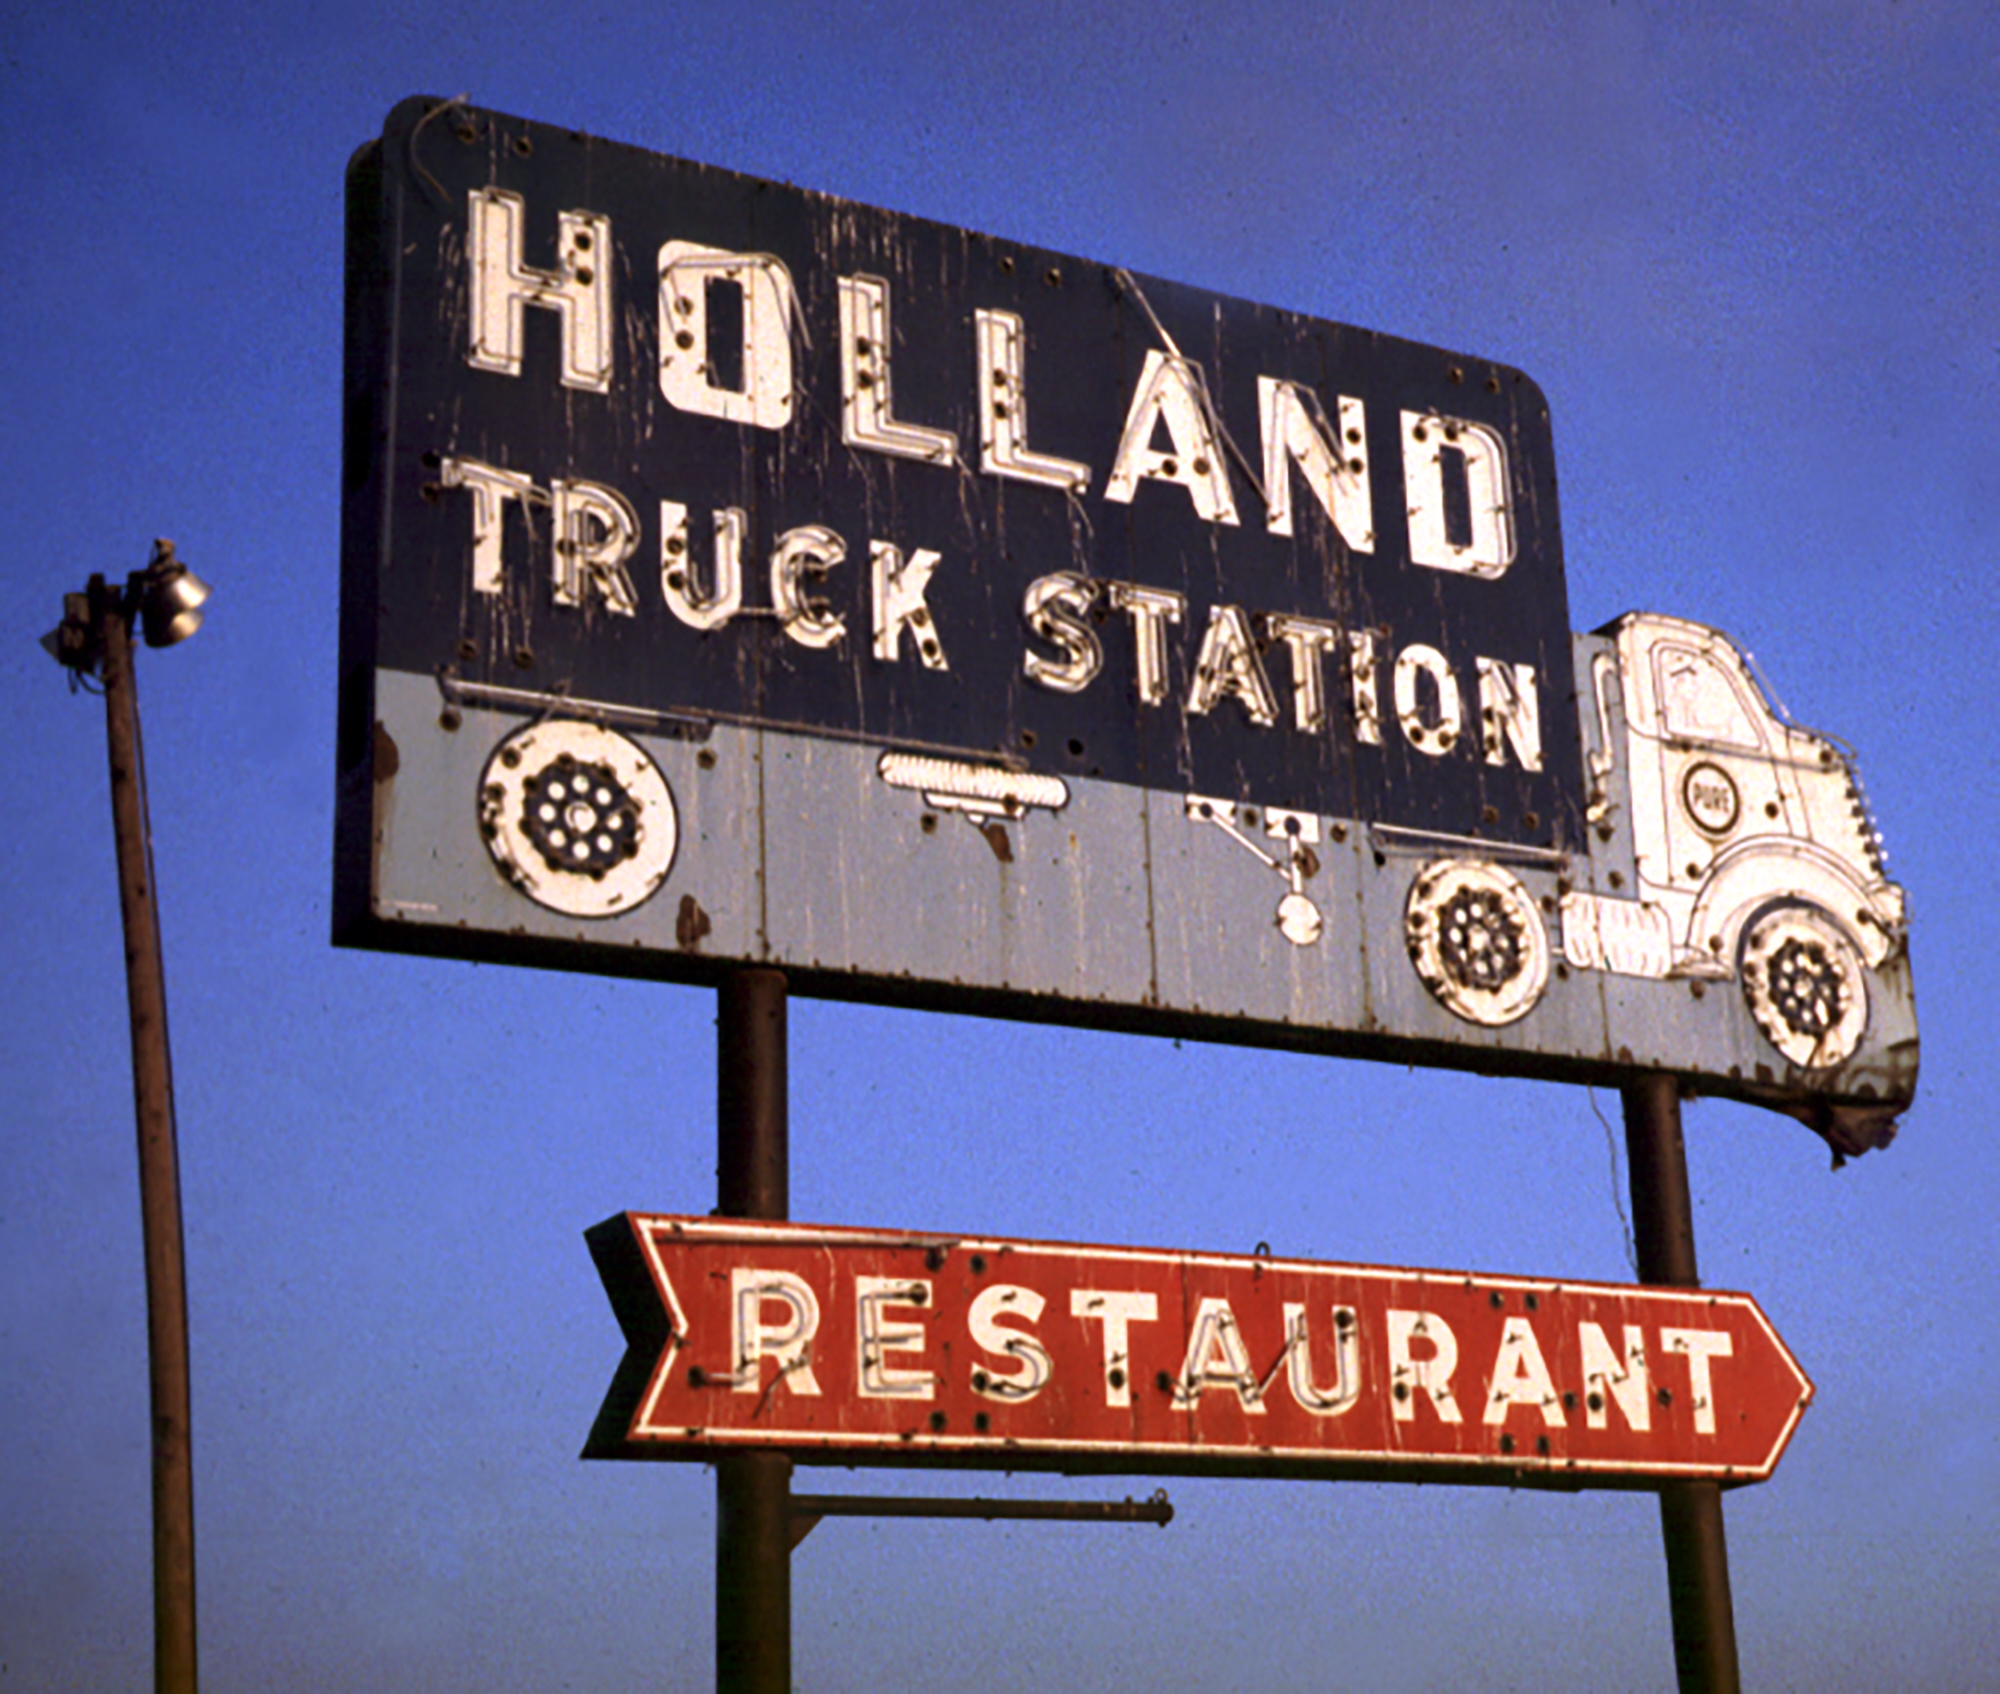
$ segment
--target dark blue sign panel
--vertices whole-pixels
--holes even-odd
[[[772,725],[1179,793],[1257,796],[1274,806],[1540,846],[1575,842],[1583,806],[1548,411],[1536,386],[1511,368],[514,119],[418,101],[399,107],[355,183],[360,268],[349,479],[369,492],[349,535],[349,570],[375,587],[351,612],[349,663],[455,676],[471,686],[573,695],[659,713]]]

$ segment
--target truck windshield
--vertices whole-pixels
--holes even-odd
[[[1761,739],[1736,681],[1712,655],[1690,648],[1662,645],[1655,652],[1656,675],[1664,727],[1669,736],[1755,749],[1761,746]]]

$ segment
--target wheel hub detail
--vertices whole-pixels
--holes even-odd
[[[608,765],[593,762],[585,764],[566,751],[522,785],[521,828],[551,869],[599,878],[639,852],[639,807]]]
[[[1533,897],[1517,876],[1494,863],[1470,860],[1442,860],[1427,867],[1412,884],[1405,912],[1406,940],[1413,967],[1427,989],[1448,1010],[1464,1020],[1492,1028],[1513,1023],[1533,1010],[1546,991],[1551,965],[1550,944]]]
[[[1447,973],[1463,987],[1495,993],[1519,975],[1523,967],[1523,925],[1495,892],[1461,887],[1447,902],[1439,914],[1440,931],[1439,954]]]

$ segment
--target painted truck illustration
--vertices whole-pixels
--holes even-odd
[[[1648,978],[1738,978],[1757,1025],[1785,1057],[1806,1070],[1830,1069],[1853,1055],[1868,1021],[1868,972],[1881,965],[1904,936],[1904,892],[1887,879],[1881,840],[1862,793],[1851,755],[1828,737],[1779,721],[1737,649],[1720,633],[1684,620],[1650,614],[1623,618],[1604,636],[1583,639],[1588,674],[1579,678],[1584,711],[1594,716],[1595,745],[1589,753],[1589,822],[1604,838],[1620,839],[1611,824],[1620,802],[1628,809],[1633,865],[1630,894],[1572,891],[1560,903],[1564,955],[1572,966]]]
[[[1882,845],[1849,749],[1781,718],[1741,652],[1718,630],[1667,615],[1633,614],[1574,640],[1586,770],[1588,840],[1583,854],[1497,853],[1484,843],[1411,831],[1372,831],[1421,857],[1403,908],[1408,956],[1426,990],[1460,1020],[1498,1030],[1518,1023],[1542,1005],[1555,976],[1587,971],[1657,983],[1736,985],[1758,1033],[1799,1076],[1831,1079],[1857,1055],[1870,1026],[1875,974],[1903,956],[1907,924],[1903,890],[1887,878]],[[1320,941],[1324,917],[1308,891],[1324,837],[1317,816],[1189,793],[1183,807],[1190,823],[1215,827],[1285,880],[1275,928],[1297,948]],[[1888,1073],[1859,1085],[1862,1102],[1822,1108],[1808,1120],[1842,1152],[1857,1152],[1885,1140],[1894,1112],[1865,1105],[1868,1095],[1905,1100],[1908,1078]],[[1907,984],[1880,999],[1907,1000]]]
[[[1884,851],[1850,749],[1781,718],[1741,652],[1720,632],[1689,620],[1637,613],[1575,639],[1587,782],[1588,858],[1570,858],[1555,903],[1557,939],[1545,931],[1547,907],[1510,868],[1476,857],[1438,856],[1413,880],[1406,913],[1410,955],[1428,989],[1460,1018],[1497,1027],[1523,1018],[1542,1001],[1551,967],[1657,982],[1735,984],[1759,1034],[1803,1077],[1834,1077],[1861,1049],[1875,1000],[1907,1007],[1907,975],[1888,992],[1870,991],[1884,966],[1906,964],[1905,892],[1887,877]],[[1845,1154],[1882,1144],[1893,1130],[1887,1100],[1907,1101],[1909,1078],[1891,1065],[1878,1080],[1858,1083],[1859,1102],[1795,1111]],[[1895,1049],[1913,1074],[1914,1035]]]

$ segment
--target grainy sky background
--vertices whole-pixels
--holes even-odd
[[[180,1099],[193,1341],[203,1669],[211,1689],[702,1688],[709,1677],[712,1481],[701,1468],[585,1466],[575,1456],[621,1348],[580,1231],[620,1208],[702,1211],[713,1203],[712,995],[704,992],[330,949],[343,168],[401,96],[437,93],[1518,365],[1552,402],[1574,621],[1589,628],[1632,606],[1701,618],[1742,639],[1798,718],[1854,740],[1913,912],[1926,1070],[1899,1143],[1834,1175],[1821,1143],[1789,1121],[1717,1102],[1687,1111],[1703,1275],[1756,1295],[1819,1388],[1776,1478],[1727,1500],[1742,1663],[1753,1687],[1970,1687],[2000,1658],[2000,1375],[1988,1241],[2000,1194],[1980,1068],[1994,1057],[1996,755],[1992,684],[2000,355],[2000,26],[1984,5],[771,6],[594,6],[16,7],[0,106],[0,482],[10,523],[0,667],[15,728],[0,749],[0,925],[9,984],[0,1047],[0,1688],[138,1687],[151,1665],[144,1322],[122,971],[99,706],[70,694],[34,641],[93,569],[122,575],[165,533],[217,590],[198,640],[140,661]],[[1579,1090],[805,1002],[793,1007],[794,1215],[799,1218],[1595,1278],[1628,1278],[1615,1100]],[[1667,1687],[1672,1659],[1656,1508],[1647,1496],[1176,1481],[1170,1530],[830,1522],[795,1559],[797,1682],[806,1689]],[[1118,1486],[1024,1480],[1020,1494],[1092,1495]]]

